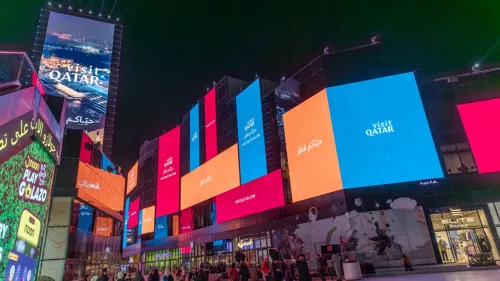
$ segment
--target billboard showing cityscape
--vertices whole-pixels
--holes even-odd
[[[54,12],[50,12],[39,72],[39,77],[43,82],[48,94],[62,96],[68,99],[68,106],[66,114],[66,127],[76,129],[86,130],[95,142],[103,142],[104,131],[111,67],[114,32],[114,25],[102,22]]]
[[[428,179],[443,178],[443,173],[424,109],[417,84],[413,72],[327,88],[328,101],[343,185],[344,189],[396,183]]]
[[[260,84],[260,80],[257,79],[241,93],[236,98],[237,117],[238,133],[238,137],[241,183],[244,184],[267,174],[266,152],[265,148],[262,112]]]
[[[458,105],[458,110],[476,163],[479,173],[483,173],[496,172],[500,171],[500,146],[498,145],[500,140],[500,131],[496,129],[500,124],[499,118],[492,118],[500,113],[500,99],[488,100]],[[470,169],[473,167],[467,167]]]

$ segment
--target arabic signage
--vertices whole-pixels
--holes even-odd
[[[167,215],[162,216],[156,217],[155,235],[155,239],[160,238],[164,238],[168,236],[168,232]]]
[[[292,199],[295,202],[322,195],[342,189],[342,182],[339,165],[337,159],[337,150],[335,145],[326,91],[323,90],[289,111],[283,114],[285,136],[291,187]]]
[[[91,229],[93,218],[93,208],[82,203],[81,202],[79,208],[78,225],[78,231],[84,231],[84,233],[88,233],[92,230]]]
[[[194,208],[193,210],[192,206],[181,211],[180,216],[180,225],[179,234],[190,232],[194,230],[193,216]]]
[[[479,173],[483,173],[496,172],[500,171],[500,130],[494,129],[499,127],[500,123],[499,119],[494,117],[500,113],[500,99],[492,99],[483,101],[463,104],[457,106],[459,114],[467,136]],[[456,167],[457,170],[462,167]]]
[[[29,276],[28,272],[35,273],[36,260],[39,256],[42,238],[46,222],[48,197],[51,191],[55,162],[51,156],[39,142],[33,142],[0,165],[0,191],[2,195],[0,202],[0,276],[3,281],[5,278],[16,277],[32,280],[34,275]],[[17,267],[24,269],[18,272]],[[12,268],[17,269],[12,272]]]
[[[221,194],[217,196],[215,200],[217,204],[216,213],[217,222],[219,223],[246,216],[279,207],[285,204],[283,188],[283,183],[281,169],[279,169],[264,176]]]
[[[136,162],[129,172],[128,174],[127,181],[127,194],[129,194],[137,185],[138,167],[138,162]]]
[[[127,239],[129,227],[128,228],[129,220],[129,216],[130,202],[130,198],[126,198],[125,204],[124,215],[124,232],[122,235],[122,248],[125,248],[127,245]]]
[[[94,205],[100,204],[114,211],[118,212],[123,210],[125,180],[123,176],[110,173],[94,167],[82,162],[79,162],[76,187],[78,188],[78,197],[87,202]]]
[[[427,120],[416,81],[413,72],[327,88],[328,102],[338,155],[342,180],[344,188],[351,188],[442,178],[443,174],[441,166]]]
[[[198,168],[182,177],[181,180],[181,210],[209,199],[220,194],[236,187],[240,185],[238,158],[238,145],[236,144],[226,150],[202,165]]]
[[[135,200],[130,203],[130,206],[128,220],[128,229],[131,229],[137,226],[139,221],[138,217],[139,213],[139,207],[140,197],[137,197]]]
[[[96,235],[103,236],[107,236],[107,237],[111,236],[113,229],[113,219],[109,217],[96,217],[95,229],[94,234]]]
[[[158,146],[158,166],[156,200],[156,207],[157,205],[156,216],[158,217],[174,213],[179,211],[180,179],[179,173],[180,163],[180,126],[179,126],[159,137]]]
[[[146,208],[142,210],[142,230],[141,234],[151,233],[155,231],[155,206],[151,206]]]
[[[200,140],[199,136],[200,132],[199,131],[200,127],[199,122],[199,104],[196,104],[190,111],[189,115],[190,125],[190,147],[189,151],[190,155],[190,172],[197,168],[200,164]]]
[[[57,139],[46,125],[42,118],[38,118],[36,122],[34,121],[32,112],[29,112],[18,117],[1,126],[0,129],[0,159],[7,159],[11,154],[31,141],[30,137],[35,136],[55,160],[58,161],[60,156],[60,145]]]
[[[260,86],[260,80],[257,79],[241,93],[236,98],[238,132],[238,139],[240,164],[241,183],[244,184],[262,176],[267,174],[266,149],[265,151],[264,133],[262,115],[261,95]]]
[[[206,161],[210,160],[218,154],[217,141],[217,134],[216,111],[216,92],[214,87],[206,94],[204,98],[205,130],[205,141]]]
[[[107,105],[108,94],[111,72],[112,53],[114,34],[114,25],[112,24],[69,15],[50,12],[39,71],[39,77],[42,81],[48,94],[62,96],[69,100],[66,115],[66,124],[68,128],[87,130],[93,140],[102,142]]]

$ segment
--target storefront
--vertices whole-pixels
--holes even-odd
[[[491,255],[496,260],[500,259],[494,238],[496,235],[496,230],[490,228],[485,209],[484,208],[442,208],[438,210],[432,210],[430,215],[437,245],[441,259],[443,263],[468,263],[470,256],[475,256],[481,254]]]
[[[145,254],[145,270],[146,272],[152,269],[158,269],[162,271],[164,270],[164,268],[172,269],[182,264],[182,257],[179,249],[171,249],[167,250],[154,252],[150,252]]]

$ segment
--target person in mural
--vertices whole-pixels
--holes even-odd
[[[334,268],[337,281],[342,279],[341,268],[341,264],[342,260],[339,254],[335,253],[332,256],[332,261]]]
[[[262,273],[263,275],[264,281],[269,281],[268,276],[271,270],[269,260],[270,259],[266,257],[262,263],[261,268]]]
[[[297,268],[299,276],[299,281],[311,281],[309,267],[304,254],[301,254],[299,257],[297,264]]]
[[[448,256],[447,251],[448,246],[446,242],[444,240],[440,239],[438,242],[438,247],[440,251],[443,262],[447,262],[450,261]]]
[[[374,224],[376,228],[376,232],[377,236],[375,237],[369,238],[369,240],[373,241],[377,244],[375,244],[375,248],[377,251],[377,255],[382,255],[386,254],[386,250],[387,248],[391,248],[393,245],[398,246],[400,246],[393,242],[394,237],[390,237],[386,234],[386,230],[382,229],[377,221]]]
[[[318,254],[317,255],[317,268],[320,278],[322,281],[326,281],[326,279],[325,277],[327,273],[327,262],[325,258]]]

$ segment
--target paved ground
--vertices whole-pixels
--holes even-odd
[[[446,273],[422,274],[415,274],[403,276],[380,277],[366,278],[361,279],[364,281],[500,281],[500,270],[475,270],[473,271],[452,272]]]

